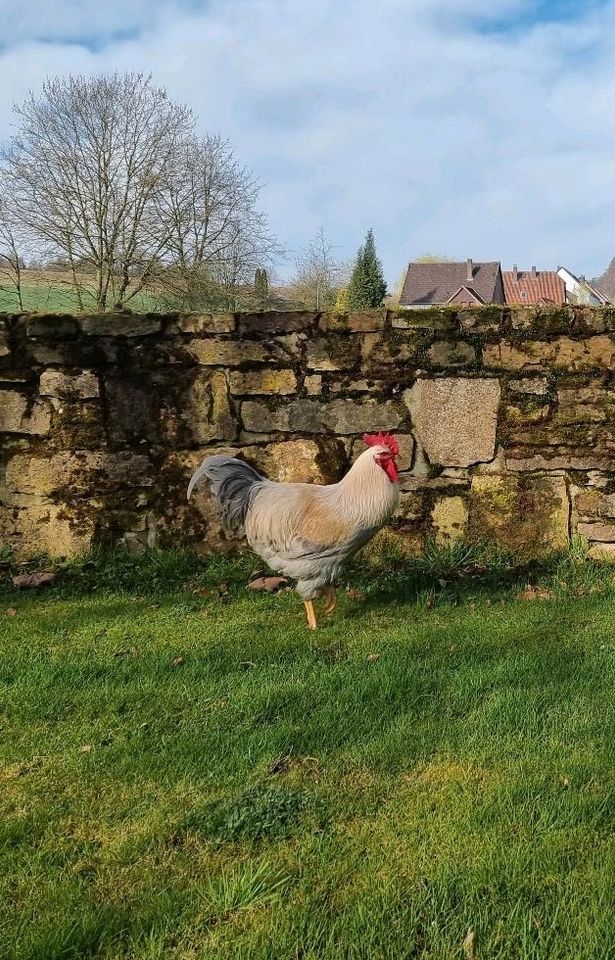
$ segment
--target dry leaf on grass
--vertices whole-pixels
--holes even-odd
[[[374,662],[378,661],[380,659],[381,655],[380,653],[371,653],[367,655],[367,661],[371,663]]]
[[[357,601],[362,601],[365,599],[365,595],[362,591],[353,588],[349,588],[346,592],[347,596],[352,600]]]
[[[475,949],[475,933],[473,929],[469,928],[463,941],[462,946],[466,960],[475,960],[476,956]]]
[[[544,600],[548,600],[553,599],[554,595],[552,591],[548,589],[539,587],[532,585],[527,585],[525,589],[518,594],[518,599],[523,601]]]
[[[55,574],[47,571],[41,571],[28,574],[24,574],[15,576],[12,581],[14,588],[21,589],[35,588],[53,584],[55,580]]]
[[[84,744],[84,745],[80,747],[79,752],[84,753],[91,753],[93,748],[91,744]]]
[[[175,668],[184,664],[186,659],[182,656],[177,656],[173,660],[172,659],[171,666]]]
[[[13,607],[10,607],[5,610],[5,615],[9,617],[15,617],[17,614],[17,609]]]
[[[239,667],[245,670],[255,669],[256,667],[256,663],[252,661],[242,661],[239,663]]]
[[[256,591],[264,591],[270,593],[274,593],[288,585],[288,581],[285,577],[277,576],[262,576],[250,581],[247,585],[248,589]]]

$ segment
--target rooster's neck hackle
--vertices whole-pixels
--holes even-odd
[[[344,513],[351,512],[354,519],[369,527],[379,525],[391,516],[399,502],[399,487],[397,483],[392,483],[383,469],[374,459],[378,452],[385,452],[386,448],[372,447],[361,454],[346,475],[336,486],[339,498],[339,509]]]

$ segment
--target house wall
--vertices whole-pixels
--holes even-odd
[[[565,546],[575,531],[589,540],[593,553],[615,554],[615,310],[566,307],[552,310],[492,306],[460,309],[359,313],[341,317],[310,312],[209,315],[4,316],[0,321],[0,541],[25,557],[43,551],[61,556],[85,550],[96,544],[224,546],[227,542],[204,491],[186,503],[187,481],[205,454],[222,451],[244,457],[273,479],[326,483],[339,480],[362,447],[362,433],[389,429],[400,439],[401,505],[392,526],[410,550],[420,550],[427,540],[489,539],[527,556]]]

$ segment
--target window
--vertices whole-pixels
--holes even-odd
[[[527,291],[523,290],[520,293],[521,299],[526,300],[528,296]]]

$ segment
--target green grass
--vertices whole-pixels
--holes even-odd
[[[66,313],[73,314],[81,312],[77,295],[68,285],[54,281],[52,276],[52,280],[38,279],[24,282],[22,289],[23,308],[25,312],[56,313]],[[0,312],[19,313],[19,302],[16,294],[5,281],[5,286],[0,291]],[[146,294],[138,294],[129,301],[128,305],[132,312],[156,311],[159,307],[158,301]],[[84,296],[83,311],[92,313],[95,309],[93,298]],[[113,309],[114,303],[109,303],[108,309]]]
[[[256,596],[244,589],[251,558],[200,560],[190,554],[100,555],[60,569],[55,587],[32,594],[0,586],[0,957],[4,960],[87,958],[141,960],[369,958],[608,960],[615,938],[612,898],[615,885],[615,588],[612,571],[572,555],[530,572],[459,549],[396,565],[366,575],[363,560],[349,576],[362,592],[341,597],[338,613],[314,636],[305,631],[301,606],[294,595]],[[543,585],[550,599],[523,601],[516,596],[527,581]]]

